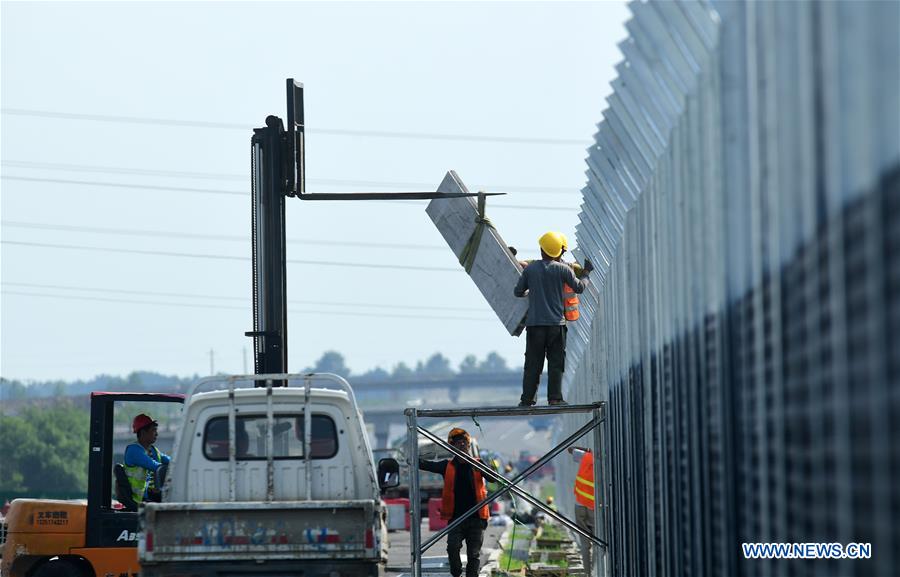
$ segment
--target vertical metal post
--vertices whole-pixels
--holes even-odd
[[[306,494],[307,501],[312,501],[312,465],[311,448],[312,434],[311,430],[312,426],[312,415],[310,411],[311,389],[311,379],[307,376],[304,383],[304,408],[303,412],[304,418],[304,448],[303,446],[304,455]]]
[[[302,195],[305,191],[305,131],[304,108],[304,85],[290,78],[286,80],[287,90],[287,133],[288,131],[286,158],[288,165],[285,176],[287,181],[286,186],[286,195],[291,196]]]
[[[255,129],[252,141],[252,237],[254,316],[254,330],[245,334],[254,338],[255,368],[257,374],[279,374],[287,372],[287,331],[285,229],[285,135],[281,119],[270,115],[266,120],[266,128]],[[284,386],[285,382],[278,382],[274,386]]]
[[[229,458],[229,497],[232,502],[236,501],[236,418],[235,395],[235,380],[230,377],[228,391],[229,403],[228,426],[228,434],[229,444],[228,448]]]
[[[604,492],[602,488],[606,482],[602,465],[602,461],[605,453],[603,443],[602,427],[606,424],[601,422],[603,416],[601,408],[593,408],[592,414],[595,425],[592,432],[593,438],[593,448],[594,508],[593,512],[594,518],[594,534],[598,536],[603,535],[603,539],[608,541],[605,532],[601,533],[605,516],[602,509],[606,506],[606,501],[600,497]],[[605,553],[597,544],[591,543],[592,550],[593,568],[585,568],[585,573],[589,572],[596,577],[604,577],[606,572],[602,570],[605,559],[601,558],[601,554],[605,557]],[[609,549],[608,545],[605,549]]]
[[[266,469],[267,473],[267,502],[274,502],[274,423],[272,389],[274,382],[270,379],[266,379],[267,397],[267,424],[266,447],[267,465]]]
[[[608,405],[604,405],[603,409],[604,417],[601,430],[602,439],[600,464],[602,468],[601,472],[602,492],[603,534],[603,538],[607,544],[604,557],[605,563],[605,577],[611,577],[614,573],[613,528],[613,520],[612,495],[613,483],[611,471],[611,460],[609,443],[611,442]]]
[[[410,511],[410,552],[412,577],[421,577],[421,537],[420,533],[421,525],[421,506],[419,492],[418,463],[419,459],[418,450],[418,438],[416,409],[406,409],[408,431],[407,444],[407,461],[409,476],[409,489]]]

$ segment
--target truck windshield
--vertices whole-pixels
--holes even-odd
[[[267,419],[266,415],[245,415],[236,417],[236,460],[266,460]],[[304,458],[303,444],[304,432],[304,417],[299,414],[282,414],[274,416],[273,437],[273,458],[278,459],[295,459]],[[311,426],[311,459],[327,459],[336,455],[338,448],[337,432],[335,424],[331,417],[321,414],[313,414]],[[211,418],[206,424],[204,436],[204,454],[207,459],[214,461],[228,461],[228,417],[222,416]]]

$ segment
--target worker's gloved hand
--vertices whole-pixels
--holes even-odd
[[[517,250],[512,246],[508,246],[509,251],[515,256],[517,255]]]
[[[591,260],[589,259],[584,259],[583,269],[585,273],[589,273],[594,270],[594,266]]]

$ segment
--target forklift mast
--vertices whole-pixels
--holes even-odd
[[[270,115],[266,120],[266,127],[255,129],[252,139],[251,171],[252,175],[252,210],[251,214],[252,242],[252,275],[253,331],[245,334],[254,338],[254,358],[255,374],[279,374],[287,372],[287,335],[285,201],[287,180],[285,166],[287,162],[284,143],[289,133],[284,130],[281,119]]]
[[[288,374],[285,202],[285,197],[296,197],[302,200],[382,200],[413,199],[425,200],[445,198],[491,196],[504,193],[381,192],[319,193],[305,193],[305,130],[303,96],[303,85],[289,78],[286,82],[287,94],[287,126],[276,116],[267,117],[265,127],[255,129],[251,141],[252,231],[252,272],[253,330],[244,334],[254,339],[254,374]],[[276,381],[273,386],[284,386],[286,382]],[[258,381],[256,386],[266,386],[265,381]]]

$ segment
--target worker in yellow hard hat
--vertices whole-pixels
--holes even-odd
[[[542,258],[532,262],[524,269],[514,290],[515,296],[529,298],[529,307],[526,318],[526,346],[523,376],[523,390],[519,407],[534,406],[545,357],[548,365],[548,404],[553,405],[566,405],[562,395],[562,377],[565,367],[567,324],[566,318],[564,288],[567,284],[576,295],[582,293],[588,282],[588,276],[594,266],[587,258],[583,267],[583,276],[579,280],[571,267],[560,262],[562,255],[568,247],[568,241],[562,233],[551,231],[541,236],[538,241]]]
[[[452,459],[437,461],[420,460],[418,468],[442,475],[444,480],[440,518],[450,521],[462,516],[475,505],[485,499],[487,494],[486,483],[480,471],[455,455]],[[480,569],[480,553],[483,542],[483,535],[490,513],[487,505],[480,508],[447,534],[447,553],[452,577],[462,577],[462,564],[460,554],[463,541],[467,543],[466,577],[477,577]],[[448,443],[463,453],[470,454],[470,437],[468,432],[460,428],[453,428],[448,435]]]

